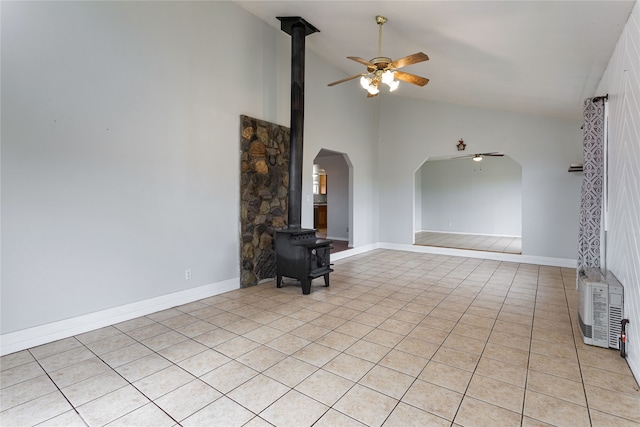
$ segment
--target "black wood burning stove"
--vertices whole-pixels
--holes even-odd
[[[302,182],[304,98],[305,37],[319,30],[300,17],[277,17],[281,22],[281,29],[292,37],[291,73],[291,113],[288,200],[288,229],[277,230],[275,239],[277,287],[281,287],[283,276],[297,279],[301,283],[303,294],[309,294],[312,280],[324,275],[325,286],[329,286],[329,273],[333,271],[330,267],[330,252],[332,241],[316,238],[315,229],[301,229]]]
[[[276,265],[277,285],[280,289],[283,276],[298,279],[301,284],[303,294],[309,294],[312,280],[324,275],[325,288],[329,286],[329,273],[333,271],[330,267],[330,252],[332,241],[316,238],[314,229],[295,229],[277,230],[276,235]]]

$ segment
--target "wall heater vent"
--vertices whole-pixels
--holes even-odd
[[[580,270],[578,283],[579,293],[578,316],[583,339],[586,344],[609,348],[619,349],[619,337],[621,329],[621,321],[624,315],[623,302],[623,287],[610,271],[605,278],[599,269],[586,268]]]

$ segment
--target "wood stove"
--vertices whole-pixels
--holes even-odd
[[[304,77],[305,55],[305,36],[320,31],[300,17],[277,17],[281,22],[281,29],[292,37],[291,73],[291,110],[290,141],[287,228],[276,232],[275,248],[276,252],[276,274],[277,288],[281,287],[283,276],[297,279],[301,283],[303,294],[309,294],[312,280],[323,275],[325,286],[329,286],[329,273],[333,271],[330,267],[330,252],[332,241],[316,238],[316,229],[301,229],[302,181],[304,109]]]
[[[276,235],[276,274],[277,288],[281,287],[283,276],[297,279],[301,284],[303,294],[309,294],[312,280],[319,277],[324,276],[325,287],[329,287],[329,273],[333,271],[330,267],[330,252],[332,241],[315,237],[316,229],[295,229],[277,230]]]

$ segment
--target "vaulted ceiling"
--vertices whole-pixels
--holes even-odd
[[[580,119],[583,99],[593,95],[636,1],[319,1],[299,1],[234,1],[238,5],[274,27],[281,28],[276,16],[300,16],[321,31],[306,38],[307,49],[344,71],[344,77],[364,72],[364,66],[345,57],[358,56],[368,60],[377,56],[378,44],[378,27],[374,16],[383,15],[389,19],[383,27],[382,55],[395,59],[422,51],[430,57],[429,61],[408,66],[404,71],[430,78],[429,84],[421,88],[404,82],[396,92],[382,96],[403,96],[450,103],[571,119]],[[357,79],[326,89],[338,91],[345,85],[359,85]]]

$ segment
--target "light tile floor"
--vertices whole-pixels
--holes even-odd
[[[428,231],[415,232],[415,245],[431,246],[452,248],[507,253],[521,254],[522,250],[522,237],[511,237],[484,235],[438,232]]]
[[[640,392],[627,364],[616,351],[584,345],[576,325],[575,270],[543,266],[386,250],[378,250],[337,261],[329,289],[316,280],[310,295],[302,296],[300,288],[290,282],[278,290],[272,282],[227,293],[1,357],[1,426],[235,426],[547,426],[640,426]]]

